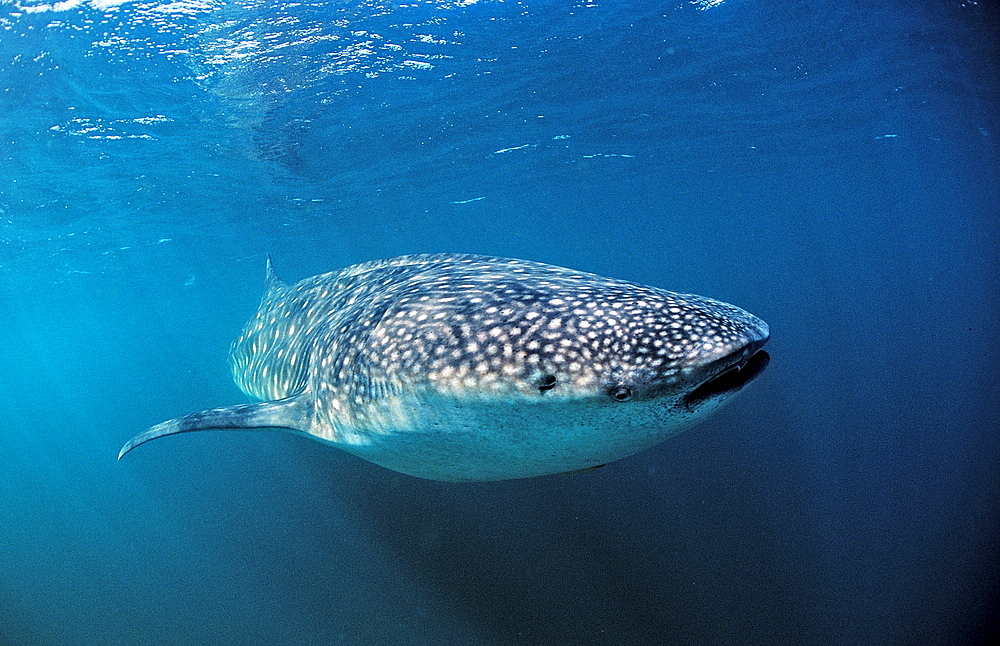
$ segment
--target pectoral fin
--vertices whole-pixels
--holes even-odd
[[[165,436],[184,432],[204,430],[248,430],[264,428],[280,428],[304,432],[308,432],[311,422],[313,408],[311,395],[301,394],[279,400],[211,409],[190,414],[186,416],[160,423],[137,435],[125,444],[118,455],[118,459],[137,446],[154,439]]]

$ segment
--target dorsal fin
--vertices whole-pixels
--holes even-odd
[[[286,286],[277,275],[273,267],[272,257],[268,253],[266,262],[265,279],[265,297],[273,292],[280,290]]]

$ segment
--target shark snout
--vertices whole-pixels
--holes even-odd
[[[744,322],[740,342],[736,348],[720,357],[710,361],[703,368],[704,380],[683,398],[682,402],[685,407],[691,410],[710,400],[731,396],[761,375],[771,359],[769,354],[762,349],[770,338],[769,327],[764,321],[748,314],[748,320]]]
[[[768,324],[762,320],[756,317],[752,317],[752,321],[747,325],[745,333],[745,344],[740,351],[741,359],[736,362],[741,368],[747,364],[754,355],[761,351],[762,347],[770,340],[770,333]]]

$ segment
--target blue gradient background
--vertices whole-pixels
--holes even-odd
[[[55,3],[0,2],[0,644],[437,644],[976,644],[996,637],[998,558],[997,244],[1000,221],[997,14],[995,2],[541,1],[318,2],[69,0]],[[116,462],[123,441],[151,424],[195,410],[246,401],[227,375],[225,352],[262,293],[265,253],[288,281],[362,261],[408,252],[473,252],[539,260],[734,302],[771,324],[771,367],[736,403],[697,429],[591,474],[478,485],[440,484],[397,475],[301,437],[265,432],[189,434],[155,442]]]

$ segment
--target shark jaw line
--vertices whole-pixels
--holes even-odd
[[[739,357],[732,363],[718,374],[699,385],[682,399],[682,404],[689,410],[695,410],[700,404],[718,397],[734,394],[758,377],[767,366],[770,360],[769,354],[763,350],[758,350],[750,354],[742,349],[737,353]]]

